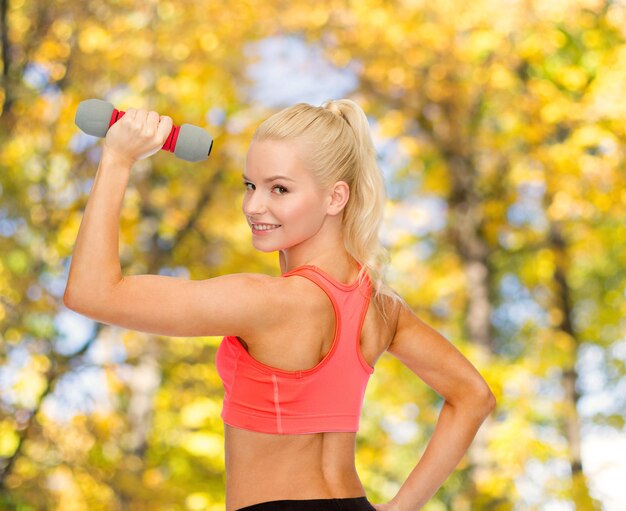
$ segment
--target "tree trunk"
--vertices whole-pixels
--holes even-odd
[[[556,330],[569,340],[567,361],[562,370],[561,383],[565,393],[564,410],[561,427],[569,445],[568,455],[571,472],[571,499],[576,505],[577,511],[593,511],[601,509],[599,505],[590,495],[587,479],[584,472],[581,450],[580,420],[577,407],[580,396],[577,390],[578,376],[575,365],[578,358],[578,351],[580,343],[574,330],[572,319],[572,302],[570,290],[566,278],[569,262],[566,244],[561,232],[560,225],[555,221],[550,222],[549,243],[555,254],[555,272],[554,276],[556,301],[555,306],[559,312]]]
[[[487,242],[481,234],[483,220],[480,206],[482,198],[476,195],[476,170],[467,159],[457,155],[446,155],[452,190],[448,203],[450,214],[448,232],[457,253],[462,261],[467,284],[467,310],[465,324],[468,339],[481,348],[479,352],[481,359],[473,362],[484,366],[493,350],[493,330],[491,321],[492,307],[490,295],[491,284],[490,279],[491,272],[488,261],[490,250]],[[500,499],[495,500],[492,496],[481,494],[480,483],[487,480],[495,469],[491,461],[487,443],[493,419],[488,417],[479,430],[468,451],[470,479],[469,499],[471,508],[496,509],[501,503]]]

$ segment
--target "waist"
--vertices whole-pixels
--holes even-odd
[[[226,501],[227,511],[231,511],[260,502],[287,499],[291,500],[337,498],[347,498],[365,495],[365,490],[358,476],[355,465],[355,433],[346,433],[331,432],[302,435],[273,435],[235,428],[225,424]]]

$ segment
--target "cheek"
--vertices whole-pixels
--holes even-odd
[[[311,222],[315,223],[315,219],[321,215],[321,206],[318,199],[309,197],[303,198],[301,197],[284,203],[281,209],[282,213],[285,217],[289,217],[307,223]]]

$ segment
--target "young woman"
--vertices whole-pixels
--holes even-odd
[[[225,431],[226,511],[351,511],[370,510],[417,511],[428,501],[457,465],[496,402],[487,384],[470,362],[446,339],[421,320],[383,280],[387,254],[378,239],[386,192],[364,112],[351,100],[326,101],[321,107],[299,104],[274,114],[257,129],[248,152],[244,175],[245,194],[242,210],[251,229],[252,243],[259,251],[279,253],[281,277],[250,273],[227,274],[203,281],[153,275],[122,276],[118,254],[119,213],[133,163],[158,151],[171,130],[172,120],[151,111],[129,109],[124,117],[111,127],[104,141],[102,157],[77,238],[64,299],[65,306],[98,321],[140,331],[173,336],[223,335],[215,361],[225,389],[222,417]],[[370,504],[355,468],[355,441],[364,392],[377,360],[387,350],[445,398],[435,430],[423,455],[390,503]]]

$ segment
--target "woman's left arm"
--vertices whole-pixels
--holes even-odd
[[[443,403],[435,429],[425,450],[418,462],[389,504],[389,509],[401,511],[416,511],[422,508],[451,474],[466,452],[482,423],[495,407],[495,398],[486,382],[474,367],[457,348],[434,329],[417,317],[409,307],[405,305],[399,315],[396,332],[388,351],[397,358],[444,398]]]

